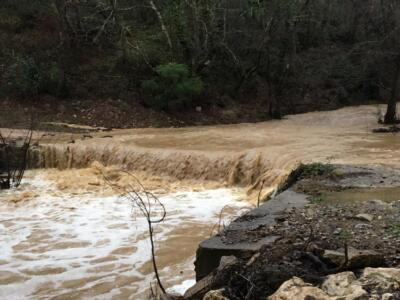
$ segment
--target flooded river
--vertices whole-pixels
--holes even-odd
[[[42,138],[43,143],[49,143],[47,148],[34,154],[37,167],[66,169],[86,167],[97,161],[105,165],[120,165],[130,170],[141,171],[149,175],[157,175],[172,181],[209,182],[218,183],[222,188],[239,185],[257,189],[263,181],[269,187],[278,185],[299,162],[320,161],[336,163],[400,165],[400,141],[397,134],[372,134],[372,129],[377,128],[379,106],[358,106],[327,112],[318,112],[289,116],[285,119],[259,123],[181,128],[116,130],[109,132],[100,132],[91,134],[92,139],[79,135],[62,135]]]
[[[138,211],[133,210],[131,203],[122,197],[105,195],[101,193],[77,191],[73,193],[59,190],[55,182],[49,181],[43,172],[28,172],[28,177],[19,190],[0,194],[0,299],[144,299],[148,288],[153,279],[152,268],[149,262],[150,252],[146,221]],[[231,190],[223,189],[179,192],[159,196],[168,213],[166,221],[155,227],[158,263],[163,281],[167,287],[180,291],[193,283],[194,274],[193,269],[194,254],[198,243],[213,232],[214,225],[219,224],[220,210],[225,207],[223,217],[227,219],[246,207],[246,202]]]
[[[145,219],[133,211],[130,203],[106,188],[96,169],[114,166],[122,167],[135,173],[148,189],[158,194],[168,213],[167,219],[156,228],[157,257],[165,286],[181,292],[194,281],[193,262],[198,242],[208,237],[219,220],[221,209],[225,207],[223,218],[229,219],[247,207],[264,181],[264,194],[272,191],[298,163],[315,161],[364,165],[379,165],[400,166],[400,136],[396,134],[371,134],[372,129],[377,127],[377,106],[360,106],[329,112],[319,112],[290,116],[285,120],[260,123],[171,129],[138,129],[91,133],[91,137],[75,134],[62,134],[42,137],[42,148],[31,153],[33,164],[41,170],[30,171],[23,185],[16,191],[0,192],[0,299],[145,299],[144,293],[153,279],[151,269]],[[123,183],[127,178],[118,178]]]

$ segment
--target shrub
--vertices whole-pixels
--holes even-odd
[[[61,72],[57,63],[53,62],[46,64],[39,64],[31,57],[22,58],[18,57],[12,65],[8,67],[5,73],[4,78],[7,83],[8,89],[12,92],[24,96],[31,96],[46,93],[56,96],[62,96],[65,92],[65,88]]]
[[[192,102],[193,98],[201,94],[203,90],[203,82],[199,77],[191,76],[186,65],[182,64],[170,63],[171,64],[161,65],[156,68],[156,77],[152,79],[144,81],[142,85],[143,90],[150,96],[148,102],[152,106],[159,109],[166,109],[171,106],[184,106]]]
[[[324,195],[321,195],[317,196],[311,198],[311,203],[316,204],[321,204],[325,202],[326,200],[326,196]]]
[[[301,175],[304,177],[327,176],[334,175],[335,167],[329,164],[317,163],[312,163],[310,164],[301,164],[299,168],[301,171]]]
[[[19,94],[24,95],[35,95],[39,93],[40,88],[42,80],[40,69],[33,58],[29,57],[27,58],[17,58],[14,64],[11,65],[6,71],[5,75],[5,79],[9,88],[13,91]]]

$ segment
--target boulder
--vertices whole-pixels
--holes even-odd
[[[295,277],[283,283],[277,291],[267,299],[270,300],[299,300],[306,299],[323,300],[327,299],[336,300],[354,300],[383,299],[387,300],[396,299],[400,299],[400,269],[396,268],[366,268],[358,280],[353,272],[344,272],[328,276],[322,284],[320,288],[316,287],[304,282],[302,279]]]
[[[357,279],[353,272],[343,272],[333,275],[329,275],[322,285],[322,289],[329,295],[334,297],[334,299],[353,300],[368,300],[368,294],[361,286],[357,281]]]
[[[293,278],[283,283],[278,290],[274,294],[267,298],[269,300],[304,300],[308,299],[319,300],[326,300],[331,299],[327,293],[320,289],[311,285],[311,284],[306,283],[301,279],[297,277],[293,277]]]
[[[363,273],[359,281],[364,285],[372,287],[373,289],[380,290],[386,292],[394,292],[400,290],[400,268],[366,268]]]
[[[349,246],[348,251],[348,262],[347,266],[351,269],[359,269],[367,267],[378,267],[384,265],[384,257],[379,253],[375,251],[369,250],[358,250]],[[327,261],[334,265],[338,266],[342,266],[345,262],[345,255],[344,250],[335,251],[329,250],[325,250],[322,256]]]

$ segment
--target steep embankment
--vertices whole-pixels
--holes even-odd
[[[41,147],[32,151],[34,167],[67,169],[72,168],[86,168],[96,161],[106,166],[115,165],[152,175],[164,176],[173,180],[211,182],[221,186],[239,185],[257,189],[264,182],[265,192],[272,190],[284,180],[289,172],[300,162],[323,161],[338,163],[365,165],[377,164],[396,166],[400,165],[400,140],[397,135],[375,134],[370,133],[376,126],[378,106],[358,106],[327,112],[318,112],[289,116],[284,120],[250,124],[180,128],[115,130],[111,132],[99,132],[88,135],[67,134],[55,136],[46,136],[42,138]]]

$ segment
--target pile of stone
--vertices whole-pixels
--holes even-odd
[[[394,268],[365,268],[359,278],[352,272],[344,272],[327,276],[326,280],[318,287],[304,282],[301,278],[295,277],[283,283],[277,292],[267,298],[267,300],[332,300],[366,300],[370,299],[393,300],[400,299],[400,269]],[[224,289],[210,291],[204,296],[203,300],[230,300],[223,295]]]
[[[276,293],[267,298],[269,300],[304,299],[329,300],[363,300],[374,299],[391,300],[400,299],[400,269],[396,268],[365,268],[359,278],[352,272],[344,272],[327,276],[327,278],[319,288],[304,282],[302,279],[295,277],[283,283]],[[210,300],[218,298],[207,298]]]

